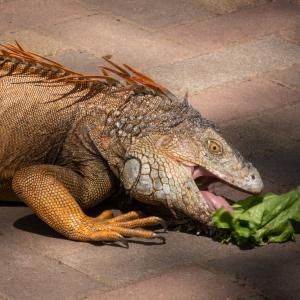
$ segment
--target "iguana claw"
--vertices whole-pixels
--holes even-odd
[[[129,249],[127,248],[129,248],[129,244],[126,238],[122,237],[123,238],[120,238],[119,242],[125,246],[125,248]]]

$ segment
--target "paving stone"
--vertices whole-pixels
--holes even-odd
[[[8,31],[15,32],[18,30],[23,30],[26,28],[34,27],[40,24],[49,24],[89,14],[91,11],[85,11],[83,7],[77,1],[67,0],[62,1],[48,0],[15,0],[13,1],[8,1],[0,4],[1,17],[0,22],[0,29],[1,33]]]
[[[300,45],[300,25],[294,29],[290,30],[285,30],[281,31],[281,35],[289,41],[298,44],[296,45]],[[299,23],[297,24],[299,25]]]
[[[61,63],[69,68],[74,70],[78,72],[92,74],[100,74],[99,68],[98,66],[103,63],[103,60],[98,58],[94,55],[90,53],[85,50],[68,50],[57,54],[59,55],[50,56],[50,58]]]
[[[31,299],[63,299],[67,297],[74,298],[83,293],[85,293],[92,289],[101,288],[101,283],[89,278],[89,277],[62,264],[58,261],[53,260],[38,254],[31,250],[28,250],[25,244],[24,247],[17,247],[16,244],[6,240],[5,243],[1,243],[0,252],[1,259],[0,262],[0,290],[6,295],[15,299]]]
[[[171,41],[164,40],[160,38],[154,33],[148,32],[133,25],[113,17],[100,14],[90,16],[65,22],[51,26],[41,27],[37,29],[39,33],[49,35],[53,38],[64,42],[77,48],[85,50],[100,58],[104,55],[111,54],[116,61],[131,64],[136,67],[141,68],[145,68],[158,65],[164,63],[171,63],[193,55],[192,51],[185,47],[177,44]]]
[[[0,0],[0,4],[1,4],[11,1],[15,1],[13,0]]]
[[[228,255],[238,250],[233,247],[225,248],[221,245],[214,242],[208,238],[200,239],[196,236],[191,236],[179,233],[170,232],[165,235],[166,239],[166,244],[162,244],[158,241],[144,241],[139,239],[135,242],[130,242],[129,249],[108,246],[98,247],[85,247],[85,251],[80,251],[62,258],[63,263],[92,277],[105,284],[113,289],[119,287],[154,276],[159,275],[175,267],[196,263],[200,263],[206,261],[213,256],[215,250],[221,255]],[[208,254],[206,246],[211,247]]]
[[[286,191],[299,185],[299,178],[300,170],[299,166],[300,156],[300,137],[299,133],[300,123],[300,101],[299,103],[280,108],[275,111],[266,112],[262,115],[238,120],[224,126],[224,134],[228,140],[232,142],[246,157],[254,163],[264,176],[273,179],[274,183],[282,184],[286,187]]]
[[[293,27],[299,22],[300,6],[283,5],[280,3],[276,2],[271,4],[260,6],[250,9],[239,10],[235,13],[223,15],[216,18],[211,18],[207,20],[194,22],[192,24],[175,26],[171,28],[160,31],[163,38],[171,39],[185,45],[189,45],[189,48],[194,49],[195,53],[202,54],[212,51],[255,39],[289,28]],[[217,1],[221,3],[224,1]],[[239,1],[234,1],[238,3]]]
[[[245,79],[264,72],[269,72],[286,68],[300,61],[300,48],[281,39],[275,36],[271,36],[260,40],[242,44],[222,51],[200,56],[175,63],[162,65],[148,70],[149,74],[169,87],[181,92],[187,89],[193,92],[199,91],[209,87],[220,85],[232,81],[237,81]]]
[[[214,12],[218,14],[221,14],[230,13],[242,8],[245,8],[266,3],[269,1],[259,0],[238,0],[240,1],[232,0],[225,0],[221,1],[217,0],[197,0],[197,1],[202,3],[209,9]]]
[[[61,236],[40,220],[33,214],[32,210],[26,207],[23,207],[12,204],[6,207],[7,204],[0,202],[0,223],[1,239],[10,240],[11,242],[18,243],[19,248],[25,247],[43,255],[58,260],[66,255],[70,255],[82,250],[78,243],[68,240]]]
[[[226,276],[213,273],[196,266],[189,266],[191,267],[180,268],[172,272],[166,273],[161,276],[157,277],[107,293],[96,292],[86,298],[87,300],[97,299],[101,300],[108,299],[119,299],[128,300],[132,299],[139,300],[155,299],[160,300],[179,300],[183,299],[196,300],[225,299],[266,299],[256,293],[256,291],[248,287],[244,287],[232,281]]]
[[[207,89],[197,94],[191,95],[190,102],[194,108],[201,112],[202,115],[207,118],[212,120],[218,124],[226,123],[226,121],[232,121],[262,114],[263,112],[289,105],[299,102],[300,94],[298,91],[294,91],[287,88],[274,82],[270,82],[261,78],[250,80],[238,83],[226,84],[228,85]],[[279,74],[285,74],[288,76],[290,69],[280,72],[274,72],[272,76],[282,76]],[[292,74],[291,80],[296,78],[295,74]]]
[[[254,255],[249,251],[244,251],[233,257],[223,258],[210,261],[210,266],[216,270],[225,272],[234,276],[239,284],[247,286],[253,286],[265,296],[265,299],[272,299],[276,300],[289,299],[294,300],[299,299],[300,293],[299,279],[300,273],[300,249],[297,245],[290,243],[282,245],[281,250],[274,245],[274,247],[264,247],[256,250]]]
[[[211,290],[216,288],[215,282],[225,281],[224,290],[221,285],[219,291],[231,292],[236,287],[229,282],[232,278],[239,285],[246,285],[245,294],[249,291],[247,287],[260,288],[259,292],[255,289],[255,295],[264,295],[263,286],[259,284],[258,279],[250,284],[244,282],[242,276],[252,278],[254,274],[254,269],[238,269],[239,265],[247,265],[248,260],[253,266],[257,263],[261,264],[266,256],[274,257],[265,269],[260,269],[258,276],[265,277],[264,270],[268,275],[269,269],[275,268],[276,262],[280,254],[284,257],[295,257],[299,251],[299,242],[273,245],[267,246],[262,249],[254,249],[250,251],[241,251],[236,247],[228,245],[223,245],[205,237],[199,237],[181,233],[169,232],[166,236],[166,245],[154,245],[155,241],[148,242],[140,240],[130,244],[129,250],[118,246],[84,243],[78,243],[57,238],[51,230],[45,228],[40,224],[29,219],[22,219],[22,215],[26,216],[30,212],[28,209],[15,207],[7,208],[1,207],[0,213],[1,229],[3,233],[0,239],[5,240],[5,247],[1,245],[0,252],[1,257],[9,257],[8,264],[1,261],[0,279],[5,278],[0,283],[0,289],[2,293],[21,299],[38,299],[43,294],[46,299],[54,299],[63,298],[74,299],[73,295],[77,293],[83,296],[78,299],[93,295],[93,291],[97,291],[96,295],[101,295],[108,289],[119,288],[142,280],[146,280],[154,276],[162,276],[162,282],[171,280],[169,276],[163,274],[170,271],[176,278],[176,270],[197,265],[197,272],[201,273],[205,283],[211,285]],[[290,262],[285,261],[285,267],[281,273],[277,271],[276,276],[283,277],[285,273],[290,278],[296,267]],[[189,281],[186,274],[178,273],[179,280],[187,285]],[[293,284],[299,280],[298,272],[295,272],[294,283],[289,283],[288,287],[296,291]],[[235,267],[236,273],[226,264],[227,258]],[[214,280],[206,281],[210,275],[206,271],[212,272]],[[13,274],[15,279],[8,286],[7,281]],[[59,260],[62,265],[57,262],[57,252],[61,252]],[[222,277],[220,273],[228,274],[229,278]],[[289,293],[282,286],[281,292]],[[77,270],[83,277],[78,279]],[[93,283],[87,282],[86,275]],[[194,284],[195,293],[199,288]],[[26,238],[21,236],[27,234]],[[237,257],[237,262],[233,259]]]
[[[1,44],[10,43],[15,43],[15,41],[18,41],[22,47],[26,50],[30,51],[35,52],[41,55],[53,56],[65,51],[69,51],[73,49],[65,43],[61,41],[57,41],[50,37],[43,34],[40,34],[33,30],[29,29],[25,30],[21,30],[17,32],[10,32],[0,33],[0,38]]]
[[[24,49],[45,56],[66,66],[79,72],[86,73],[91,73],[95,74],[99,73],[99,65],[104,63],[103,59],[99,58],[85,50],[80,49],[80,47],[69,46],[64,42],[55,40],[48,36],[40,34],[32,30],[25,30],[23,31],[19,31],[16,33],[8,33],[0,34],[0,39],[2,44],[9,43],[14,43],[16,39]]]
[[[67,240],[56,233],[32,214],[28,208],[20,207],[1,207],[0,209],[0,228],[3,234],[0,238],[16,244],[16,249],[21,249],[25,248],[29,250],[52,259],[61,261],[63,264],[83,273],[95,279],[109,287],[114,288],[126,285],[139,280],[148,278],[155,275],[159,275],[175,266],[186,265],[194,263],[202,264],[203,262],[213,258],[217,252],[220,257],[231,255],[238,252],[238,248],[231,246],[225,246],[215,242],[208,238],[201,238],[194,236],[178,233],[171,232],[164,234],[167,243],[163,244],[158,240],[147,241],[140,239],[130,242],[129,249],[124,248],[119,245],[104,245],[100,243],[94,243],[75,242]],[[208,252],[206,247],[211,248]]]
[[[150,1],[144,0],[134,0],[126,1],[120,0],[112,1],[106,0],[102,1],[92,0],[84,0],[83,2],[89,9],[93,8],[97,11],[105,11],[109,12],[117,17],[122,17],[134,22],[141,26],[156,30],[175,24],[187,23],[193,21],[194,19],[203,20],[211,16],[215,15],[209,11],[202,4],[203,1],[195,1],[191,0],[177,1],[167,0],[163,1],[157,0]]]
[[[280,71],[274,72],[271,73],[266,75],[266,77],[278,84],[280,84],[292,89],[296,89],[296,90],[300,91],[300,65],[296,64],[288,68]]]
[[[10,300],[13,298],[9,298],[6,294],[5,296],[4,294],[0,292],[0,299],[3,300]]]

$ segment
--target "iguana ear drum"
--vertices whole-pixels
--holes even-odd
[[[138,159],[134,158],[131,158],[126,161],[123,169],[121,179],[126,190],[130,190],[134,185],[137,181],[139,177],[141,168],[141,163]]]

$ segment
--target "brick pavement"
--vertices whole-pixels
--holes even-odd
[[[182,95],[188,88],[192,105],[204,115],[216,121],[223,129],[225,136],[237,146],[245,156],[252,160],[261,172],[265,183],[265,191],[284,192],[299,184],[300,166],[300,67],[299,4],[291,0],[265,1],[243,0],[239,1],[189,0],[180,1],[108,0],[62,0],[0,0],[0,42],[18,40],[24,47],[58,60],[68,66],[84,72],[96,72],[102,55],[113,54],[116,61],[128,63],[148,73],[165,84],[177,94]],[[131,241],[129,250],[116,246],[72,242],[61,237],[36,218],[27,207],[13,206],[6,203],[0,206],[0,299],[223,299],[300,299],[299,242],[268,246],[259,249],[245,250],[219,244],[208,238],[173,232],[166,234],[166,244],[146,241]]]

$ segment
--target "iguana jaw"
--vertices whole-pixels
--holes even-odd
[[[218,172],[213,173],[201,166],[189,163],[182,163],[184,167],[188,169],[193,179],[201,183],[202,182],[208,179],[209,182],[221,180],[224,183],[229,185],[234,188],[238,189],[242,189],[244,191],[252,193],[258,193],[263,189],[263,184],[259,174],[255,168],[252,165],[247,168],[251,171],[243,178],[234,178],[234,175],[230,178],[223,176]],[[206,202],[212,211],[222,207],[229,211],[232,211],[230,204],[226,201],[224,197],[216,195],[210,191],[206,190],[208,186],[206,183],[204,191],[200,186],[199,191],[202,197]]]

